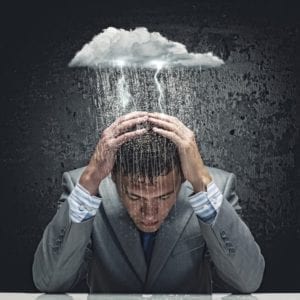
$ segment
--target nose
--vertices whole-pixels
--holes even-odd
[[[144,219],[148,221],[156,221],[156,217],[158,213],[158,206],[156,202],[157,201],[150,200],[152,201],[145,201],[142,206],[141,208],[141,212]]]

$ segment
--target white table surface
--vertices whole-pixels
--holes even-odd
[[[260,293],[248,295],[215,294],[211,295],[177,295],[169,294],[155,295],[147,294],[141,295],[131,294],[133,295],[127,294],[122,295],[118,294],[95,294],[91,295],[85,294],[76,294],[72,293],[68,294],[53,294],[31,293],[0,293],[0,300],[119,300],[117,299],[124,300],[174,300],[274,300],[300,300],[300,293]]]

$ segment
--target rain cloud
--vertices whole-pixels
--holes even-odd
[[[182,66],[217,67],[223,64],[223,60],[214,55],[210,52],[204,53],[189,53],[184,45],[178,42],[169,40],[163,36],[158,32],[149,32],[146,27],[141,27],[131,30],[117,29],[113,27],[109,27],[97,35],[79,51],[76,54],[69,64],[70,67],[82,67],[99,68],[107,66],[134,66],[159,69],[166,66]]]

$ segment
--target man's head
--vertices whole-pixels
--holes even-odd
[[[138,228],[145,232],[154,232],[159,228],[175,203],[183,178],[181,170],[180,161],[176,146],[169,140],[151,131],[151,132],[129,141],[122,145],[117,154],[116,161],[112,173],[112,175],[123,203],[132,219]]]

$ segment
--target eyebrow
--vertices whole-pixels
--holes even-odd
[[[171,194],[174,193],[174,190],[171,191],[157,197],[154,198],[158,198],[166,196]],[[142,196],[132,193],[128,192],[127,188],[126,190],[127,194],[131,196],[140,197]]]

